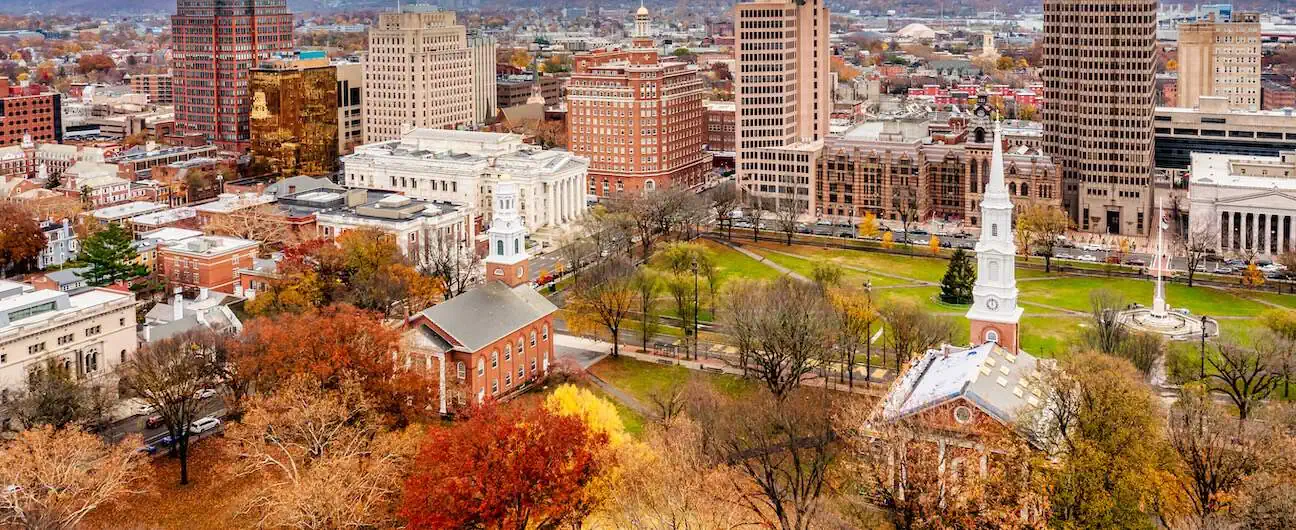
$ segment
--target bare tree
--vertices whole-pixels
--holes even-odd
[[[444,287],[444,292],[447,299],[465,293],[483,274],[482,259],[473,246],[471,241],[461,240],[449,232],[425,229],[422,234],[423,244],[411,250],[415,263],[421,272],[439,279]]]
[[[891,200],[893,209],[900,218],[904,235],[904,243],[911,248],[909,236],[910,227],[919,220],[920,211],[918,193],[916,188],[907,186],[893,186]]]
[[[108,503],[140,492],[138,481],[143,477],[141,455],[137,452],[138,436],[115,444],[108,444],[97,436],[71,429],[58,430],[48,425],[20,432],[14,440],[0,447],[0,502],[0,527],[36,530],[58,530],[79,528],[84,518],[98,508]]]
[[[778,229],[784,233],[785,239],[785,244],[790,246],[797,227],[797,221],[803,210],[799,208],[797,199],[781,199],[777,201],[775,211],[775,218]]]
[[[826,498],[834,493],[830,473],[837,460],[839,450],[832,422],[834,408],[829,390],[812,388],[799,388],[780,396],[765,392],[737,399],[713,393],[709,394],[712,399],[694,401],[692,415],[716,420],[705,423],[713,438],[706,445],[716,459],[733,467],[736,473],[731,479],[737,502],[758,519],[761,526],[786,530],[805,530],[815,527]]]
[[[1258,469],[1259,429],[1251,422],[1239,422],[1223,413],[1205,389],[1198,384],[1185,386],[1181,391],[1179,399],[1171,409],[1168,437],[1183,465],[1180,484],[1188,500],[1198,528],[1224,527],[1222,513],[1227,507],[1227,497],[1234,496],[1247,477]]]
[[[0,401],[0,411],[17,420],[25,427],[47,425],[60,429],[74,425],[92,428],[105,424],[107,409],[111,404],[111,398],[105,388],[87,381],[74,380],[70,367],[52,359],[27,372],[26,387],[8,394],[7,399]]]
[[[329,390],[308,376],[297,376],[273,394],[253,400],[247,417],[227,434],[241,451],[239,475],[263,474],[266,478],[246,502],[243,513],[253,515],[257,528],[375,528],[387,526],[394,521],[394,505],[399,496],[403,470],[415,451],[415,435],[381,432],[379,416],[370,405],[358,382],[344,382],[338,390]]]
[[[727,229],[727,239],[732,240],[732,229],[734,214],[740,206],[739,197],[736,183],[732,181],[725,181],[707,191],[707,195],[720,227]]]
[[[180,485],[189,484],[188,453],[190,438],[189,425],[196,419],[201,401],[196,394],[216,381],[219,375],[215,361],[219,358],[219,340],[214,334],[203,332],[188,332],[178,336],[151,343],[137,352],[134,358],[120,367],[124,388],[145,400],[162,417],[180,460]]]
[[[748,356],[753,370],[774,396],[783,397],[800,384],[802,378],[813,370],[817,362],[829,355],[835,335],[832,320],[833,311],[821,292],[811,284],[784,277],[760,287],[752,302],[759,309],[752,314],[753,322],[742,330],[751,333]]]
[[[662,288],[662,283],[656,273],[646,268],[641,268],[636,270],[631,280],[631,284],[636,294],[636,308],[640,316],[640,327],[642,342],[641,346],[644,351],[648,351],[648,342],[658,326],[656,303],[656,299]]]
[[[289,247],[300,240],[275,205],[265,204],[241,209],[215,217],[204,227],[208,233],[241,238],[260,242],[262,250]]]
[[[1118,354],[1122,344],[1127,340],[1128,330],[1119,322],[1119,315],[1126,305],[1123,297],[1117,292],[1104,288],[1091,291],[1090,296],[1091,307],[1090,316],[1090,325],[1085,331],[1085,340],[1090,347],[1102,353],[1113,355]]]
[[[910,300],[894,300],[882,306],[880,315],[887,329],[885,336],[887,344],[895,359],[896,373],[900,372],[902,363],[906,362],[911,356],[921,354],[942,344],[952,342],[954,331],[953,322],[946,318],[931,314]]]
[[[568,326],[575,331],[585,329],[602,328],[608,331],[613,341],[613,356],[619,355],[619,337],[622,324],[633,308],[636,293],[631,284],[634,267],[624,258],[619,256],[593,265],[582,277],[582,280],[573,284],[567,306],[565,310]]]
[[[1219,242],[1218,228],[1214,223],[1202,222],[1196,223],[1186,229],[1177,230],[1173,232],[1174,244],[1182,255],[1187,258],[1187,269],[1186,276],[1189,287],[1193,286],[1194,276],[1199,266],[1203,265],[1207,257],[1213,255]]]
[[[1211,369],[1207,371],[1210,391],[1226,396],[1236,408],[1240,419],[1245,421],[1252,414],[1257,405],[1269,397],[1277,387],[1281,375],[1276,366],[1281,354],[1276,345],[1279,341],[1266,331],[1252,340],[1250,346],[1246,347],[1222,341],[1216,344],[1216,354],[1207,356],[1206,360]]]
[[[739,279],[727,286],[719,312],[720,321],[728,332],[726,336],[732,339],[739,355],[738,363],[746,375],[749,366],[749,362],[758,344],[756,326],[758,321],[757,316],[763,309],[759,304],[764,301],[764,282],[752,279]]]
[[[745,206],[745,218],[751,224],[753,232],[753,241],[759,241],[764,216],[770,209],[771,200],[765,197],[749,193]]]

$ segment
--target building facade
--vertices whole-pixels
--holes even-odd
[[[251,153],[255,160],[274,174],[282,176],[309,175],[327,175],[338,169],[339,118],[336,68],[323,53],[310,51],[291,57],[276,58],[264,62],[250,71],[249,84],[253,102],[250,115]]]
[[[343,184],[349,187],[397,192],[419,200],[446,202],[464,207],[484,223],[489,222],[492,204],[491,198],[494,185],[506,174],[520,188],[519,215],[529,230],[563,226],[582,216],[586,208],[585,194],[589,160],[566,151],[546,149],[523,143],[523,137],[515,134],[423,129],[417,129],[396,140],[359,146],[353,154],[343,158]]]
[[[370,143],[397,139],[410,128],[453,128],[471,126],[476,118],[476,100],[472,97],[474,83],[473,68],[465,27],[457,23],[454,12],[420,10],[413,12],[380,13],[378,22],[369,31],[369,48],[364,60],[363,142]]]
[[[10,87],[8,79],[0,79],[0,147],[35,142],[61,143],[63,139],[62,106],[62,95],[38,86]]]
[[[781,203],[791,201],[789,206],[807,212],[811,211],[812,182],[794,177],[797,171],[787,171],[789,165],[805,166],[811,162],[804,151],[813,150],[826,136],[832,107],[828,41],[830,16],[822,0],[758,0],[735,5],[735,43],[736,160],[738,185],[744,194],[760,196]]]
[[[1133,235],[1147,234],[1151,212],[1151,178],[1153,159],[1153,124],[1157,0],[1120,0],[1106,3],[1095,0],[1044,0],[1044,66],[1045,100],[1043,112],[1045,152],[1061,167],[1064,183],[1063,202],[1080,231]]]
[[[149,104],[170,105],[174,103],[173,90],[173,77],[171,73],[156,73],[152,74],[133,74],[129,76],[129,82],[132,92],[148,95]]]
[[[172,18],[172,79],[176,127],[179,134],[198,133],[222,149],[241,152],[246,150],[250,141],[249,118],[251,103],[247,72],[261,60],[293,49],[293,17],[287,6],[287,0],[178,0],[176,13]]]
[[[588,194],[607,197],[624,193],[637,194],[657,188],[677,187],[696,188],[701,186],[711,166],[711,156],[706,151],[706,115],[703,98],[706,91],[696,66],[678,60],[661,58],[647,35],[648,13],[642,6],[636,16],[636,34],[630,49],[601,50],[576,57],[566,96],[569,142],[571,151],[590,160]]]
[[[1199,99],[1199,108],[1157,107],[1154,118],[1155,148],[1155,164],[1158,169],[1187,170],[1191,165],[1191,156],[1193,152],[1266,156],[1277,156],[1281,150],[1296,150],[1296,116],[1291,111],[1273,110],[1242,111],[1230,108],[1228,98],[1217,96],[1206,96]]]
[[[1296,107],[1296,87],[1284,85],[1277,82],[1269,81],[1264,81],[1261,88],[1262,96],[1262,107],[1267,110],[1272,110]]]
[[[517,75],[501,76],[496,78],[496,109],[503,109],[526,104],[533,93],[534,77],[530,74],[519,74]],[[546,107],[556,105],[562,100],[565,88],[569,78],[552,75],[540,76],[541,92]]]
[[[711,101],[706,103],[707,151],[712,154],[714,162],[718,165],[723,163],[729,167],[733,166],[736,149],[736,105],[731,102],[719,102]]]
[[[260,242],[245,239],[221,236],[201,236],[176,241],[161,245],[157,248],[157,270],[173,285],[195,290],[203,289],[230,294],[234,293],[238,282],[237,269],[252,267],[252,260],[256,257]]]
[[[339,155],[351,154],[355,147],[363,143],[363,122],[362,105],[363,83],[363,64],[356,62],[335,62],[334,65],[337,82],[337,97],[338,151]]]
[[[496,38],[476,32],[468,37],[468,44],[472,69],[474,108],[474,119],[476,123],[483,124],[495,117],[498,111],[496,85],[497,54],[498,46]]]
[[[1217,236],[1216,253],[1248,259],[1254,258],[1273,259],[1286,252],[1296,250],[1296,182],[1296,151],[1285,151],[1276,156],[1265,156],[1193,153],[1189,189],[1189,222],[1194,229],[1214,232]]]
[[[1258,13],[1236,12],[1227,20],[1217,20],[1213,13],[1204,20],[1179,24],[1177,28],[1179,40],[1177,54],[1178,69],[1177,94],[1179,107],[1196,107],[1201,96],[1217,96],[1227,98],[1230,108],[1241,110],[1259,110],[1261,103],[1261,27]]]

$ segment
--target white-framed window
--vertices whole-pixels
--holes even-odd
[[[542,340],[547,341],[549,337],[549,329],[547,325],[547,324],[542,327]]]
[[[990,329],[985,331],[985,342],[993,342],[997,343],[999,340],[999,335],[997,331],[993,329]]]
[[[494,394],[498,394],[499,390],[499,383],[498,379],[492,379],[491,389],[491,393]]]
[[[530,368],[533,374],[537,371],[537,362],[534,358],[531,360],[531,364]]]
[[[498,365],[499,355],[498,351],[493,351],[491,355],[491,368],[496,368]]]
[[[525,368],[519,366],[517,376],[519,381],[523,380],[525,376]]]
[[[505,376],[505,388],[511,387],[512,383],[512,374],[510,373],[506,373]]]
[[[464,362],[460,361],[456,363],[456,372],[458,380],[463,381],[466,377],[466,366]]]
[[[484,375],[485,363],[484,359],[480,358],[479,357],[477,365],[477,375]]]
[[[504,360],[506,361],[511,360],[512,354],[512,347],[511,345],[507,345],[505,346],[504,355]]]
[[[532,330],[529,335],[529,342],[531,347],[535,347],[536,345],[536,334],[534,330]]]

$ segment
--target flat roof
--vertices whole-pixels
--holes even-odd
[[[252,240],[223,236],[202,236],[169,242],[162,247],[168,251],[207,256],[212,256],[252,247],[259,246],[259,242]]]
[[[136,201],[123,204],[97,209],[90,213],[95,217],[102,219],[119,219],[131,217],[164,210],[168,208],[167,204],[140,201]]]

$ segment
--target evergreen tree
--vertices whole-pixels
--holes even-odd
[[[110,223],[106,229],[96,233],[83,241],[81,260],[90,267],[85,276],[89,284],[97,286],[107,285],[117,281],[127,280],[147,274],[147,268],[136,263],[137,252],[133,245],[133,239],[130,233],[116,223]]]
[[[940,298],[943,302],[953,304],[970,304],[973,299],[972,291],[975,280],[975,275],[970,256],[961,248],[955,251],[951,257],[947,271],[942,280]]]

